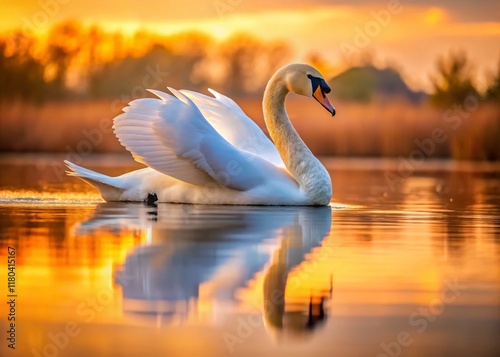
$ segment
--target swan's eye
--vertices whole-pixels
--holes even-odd
[[[330,93],[331,89],[323,78],[316,77],[311,75],[312,74],[307,74],[308,78],[311,80],[312,88],[312,93],[314,93],[318,87],[320,87],[323,95],[323,97],[325,93]]]

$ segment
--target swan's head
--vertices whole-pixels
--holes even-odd
[[[334,116],[336,111],[332,104],[329,101],[326,94],[330,92],[331,90],[323,77],[316,69],[309,65],[303,64],[290,64],[280,69],[276,74],[280,73],[284,78],[288,90],[297,94],[313,98],[317,101]]]

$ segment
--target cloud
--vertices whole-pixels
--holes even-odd
[[[7,6],[8,18],[3,14],[4,19],[11,24],[22,23],[22,18],[32,16],[38,11],[44,11],[44,8],[50,8],[45,4],[54,3],[58,5],[52,19],[58,21],[64,18],[75,18],[93,21],[113,21],[166,22],[174,20],[187,20],[213,18],[221,19],[221,12],[230,15],[237,14],[242,15],[260,12],[289,11],[300,9],[306,9],[332,7],[349,7],[360,12],[367,12],[373,9],[384,9],[390,1],[399,1],[404,6],[410,6],[416,8],[442,8],[456,20],[463,22],[498,22],[498,15],[500,11],[500,2],[488,0],[475,0],[474,2],[465,0],[444,0],[438,1],[426,0],[310,0],[306,2],[302,0],[196,0],[185,1],[151,0],[143,3],[137,0],[111,0],[107,1],[81,0],[61,1],[61,4],[56,0],[28,0]],[[92,2],[96,6],[89,6]]]
[[[403,6],[410,5],[413,7],[427,8],[436,7],[443,8],[452,15],[457,21],[472,22],[498,22],[500,11],[500,2],[488,0],[477,0],[473,1],[465,0],[442,0],[438,1],[430,0],[364,0],[310,0],[306,2],[302,0],[281,0],[277,1],[259,0],[241,0],[241,10],[256,11],[279,9],[308,8],[316,6],[344,6],[364,8],[372,7],[375,8],[382,8],[386,7],[388,2],[393,1],[399,1]]]

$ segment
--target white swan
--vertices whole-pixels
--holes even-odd
[[[155,90],[149,90],[161,99],[144,98],[132,101],[114,121],[114,131],[121,144],[129,150],[137,161],[149,166],[117,177],[106,176],[65,161],[69,175],[76,176],[98,188],[105,201],[143,201],[153,198],[161,202],[207,204],[258,205],[326,205],[331,201],[332,189],[329,173],[301,139],[288,118],[284,105],[286,95],[291,92],[314,98],[334,116],[336,111],[325,95],[331,90],[319,72],[309,65],[301,64],[290,64],[279,69],[269,81],[264,92],[263,111],[265,121],[274,145],[251,119],[247,117],[234,101],[212,90],[214,98],[190,91],[168,88],[174,96]]]

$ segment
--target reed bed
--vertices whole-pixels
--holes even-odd
[[[417,106],[402,102],[375,101],[369,104],[334,102],[338,114],[333,118],[315,101],[293,95],[287,101],[287,110],[294,125],[314,154],[353,157],[391,157],[419,155],[425,158],[446,157],[463,160],[500,160],[500,107],[494,102],[481,102],[477,107],[459,110],[455,107],[438,109],[425,104]],[[64,152],[75,155],[89,155],[95,152],[120,152],[125,150],[118,142],[111,130],[112,118],[119,113],[120,104],[110,101],[77,101],[73,102],[52,102],[39,105],[20,102],[4,103],[0,104],[0,152]],[[260,99],[242,99],[237,101],[246,113],[264,128]],[[438,141],[434,140],[436,131],[441,134]]]

